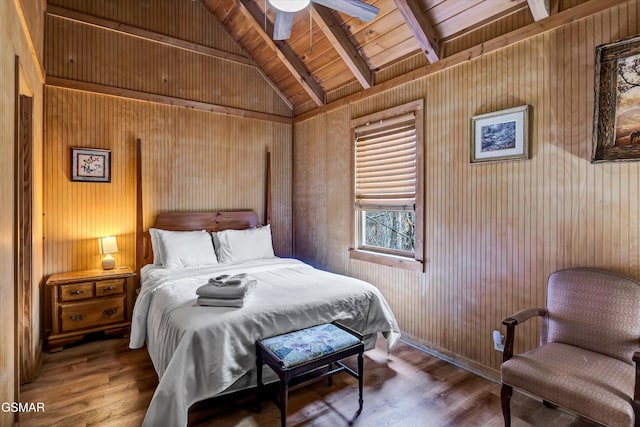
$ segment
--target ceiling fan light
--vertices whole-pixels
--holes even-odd
[[[296,12],[301,10],[308,6],[311,0],[269,0],[269,3],[275,8],[281,11],[288,12]]]

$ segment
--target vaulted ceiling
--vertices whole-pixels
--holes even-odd
[[[387,80],[437,62],[457,53],[509,33],[585,2],[587,0],[363,0],[380,10],[369,23],[314,3],[294,15],[291,34],[287,40],[273,40],[274,8],[265,0],[202,0],[209,11],[215,15],[235,40],[239,43],[297,115],[341,98],[380,84]]]

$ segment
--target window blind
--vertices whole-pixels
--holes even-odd
[[[414,210],[416,190],[416,140],[415,113],[404,114],[404,115],[361,126],[355,129],[355,143],[356,147],[355,164],[356,181],[355,202],[357,207],[362,209],[382,207],[406,210]]]

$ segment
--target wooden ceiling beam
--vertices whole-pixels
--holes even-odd
[[[373,74],[365,61],[353,44],[339,22],[330,10],[324,6],[318,4],[312,3],[312,17],[316,23],[343,60],[364,89],[367,89],[373,86]]]
[[[272,40],[271,35],[273,32],[273,25],[268,19],[266,22],[266,29],[263,28],[264,22],[264,14],[254,1],[248,0],[236,0],[239,9],[243,15],[247,18],[250,25],[260,36],[269,47],[273,50],[276,55],[289,71],[301,85],[317,106],[324,106],[326,95],[322,88],[309,72],[301,60],[289,45],[283,41],[279,40]]]
[[[536,22],[549,17],[550,15],[550,9],[547,3],[548,0],[527,0],[529,8],[533,17]]]
[[[403,16],[410,30],[421,48],[425,54],[430,63],[435,63],[440,59],[439,50],[439,43],[438,38],[432,26],[425,17],[417,0],[394,0],[396,6]]]

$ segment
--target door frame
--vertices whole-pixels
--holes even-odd
[[[33,381],[36,374],[36,358],[34,354],[34,333],[33,256],[33,102],[33,91],[25,74],[20,65],[20,58],[16,55],[15,146],[14,150],[15,170],[15,192],[14,196],[15,204],[15,267],[14,272],[15,294],[15,344],[16,400],[19,400],[20,385]]]

